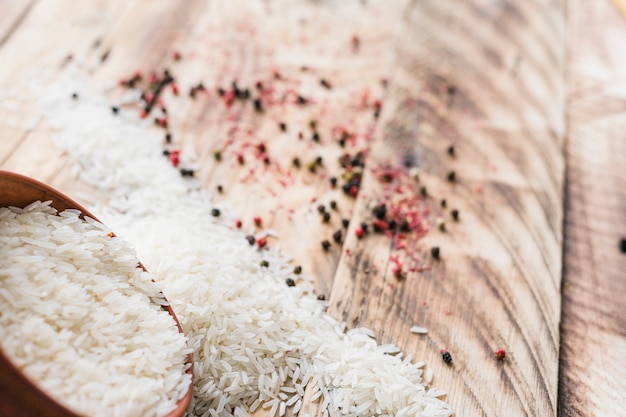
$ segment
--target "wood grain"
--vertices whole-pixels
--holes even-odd
[[[626,269],[626,254],[620,253],[619,241],[626,236],[626,146],[623,135],[626,124],[626,59],[617,46],[626,35],[626,21],[608,1],[591,2],[573,1],[567,4],[570,27],[568,77],[571,97],[568,108],[569,131],[567,147],[567,165],[563,297],[563,311],[561,327],[560,392],[560,415],[569,417],[623,415],[626,402],[626,369],[623,365],[626,352],[626,281],[623,274]]]
[[[427,202],[433,209],[433,217],[441,215],[448,221],[446,234],[433,229],[421,240],[422,260],[433,269],[398,280],[391,274],[390,245],[380,235],[358,241],[350,231],[347,244],[353,255],[342,257],[332,291],[330,313],[352,325],[372,327],[383,342],[399,342],[405,352],[426,360],[436,373],[435,386],[448,388],[448,399],[460,416],[543,416],[556,415],[561,269],[564,112],[564,12],[562,2],[470,1],[444,2],[434,1],[414,1],[405,21],[406,30],[399,45],[397,60],[369,166],[414,164],[421,168],[420,182],[432,190]],[[368,202],[380,194],[381,183],[369,171],[355,212],[357,219],[372,220]],[[450,221],[449,211],[437,209],[440,198],[461,211],[459,224]],[[429,328],[428,337],[416,337],[408,332],[415,323]],[[446,346],[453,356],[453,367],[444,364],[438,351]],[[493,351],[503,347],[510,355],[503,364],[494,360]],[[441,261],[430,260],[428,249],[436,245],[441,248]],[[445,181],[447,170],[455,169],[459,180],[453,185]],[[446,148],[454,143],[457,157],[447,156]]]

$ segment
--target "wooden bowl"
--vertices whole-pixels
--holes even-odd
[[[3,353],[0,348],[0,416],[5,417],[80,417],[74,412],[70,411],[50,397],[24,375]],[[85,215],[97,220],[97,218],[82,206],[60,192],[49,186],[31,178],[15,173],[0,170],[0,207],[14,206],[19,207],[24,207],[37,200],[45,201],[52,200],[51,206],[60,211],[70,208],[78,209]],[[192,382],[186,395],[179,401],[175,410],[166,417],[179,417],[183,416],[191,400],[193,384],[193,371],[191,355],[188,355],[186,363],[190,366],[187,373],[191,375]],[[172,308],[168,306],[164,308],[174,319],[180,333],[184,332]],[[144,269],[143,264],[139,266]]]

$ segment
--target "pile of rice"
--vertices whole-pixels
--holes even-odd
[[[295,415],[309,398],[320,401],[324,416],[450,416],[450,406],[439,398],[445,393],[429,386],[433,373],[423,374],[423,362],[413,363],[410,355],[404,356],[395,345],[377,345],[370,330],[364,329],[345,330],[344,326],[325,314],[325,305],[314,297],[311,283],[300,279],[295,287],[285,285],[285,278],[292,278],[293,263],[272,244],[270,249],[260,251],[246,241],[244,233],[232,227],[237,213],[224,206],[220,218],[211,217],[212,202],[193,180],[184,180],[162,155],[162,136],[129,114],[112,115],[105,99],[70,78],[41,95],[41,107],[58,133],[56,143],[77,163],[79,177],[107,192],[109,204],[99,210],[101,216],[136,247],[140,258],[155,275],[180,320],[193,351],[195,386],[188,416],[243,417],[258,409],[266,409],[272,417],[285,415],[289,408]],[[67,91],[78,91],[81,98],[78,102],[68,98]],[[269,267],[260,267],[260,260],[269,261]],[[182,149],[182,159],[189,155],[188,149]]]
[[[77,210],[67,210],[59,213],[47,203],[37,201],[25,208],[0,208],[0,347],[13,363],[57,401],[80,414],[92,416],[166,416],[189,389],[191,377],[185,373],[185,360],[189,350],[185,336],[180,333],[171,315],[161,307],[168,304],[149,274],[138,268],[136,254],[124,239],[110,237],[107,227],[89,218],[81,219]]]

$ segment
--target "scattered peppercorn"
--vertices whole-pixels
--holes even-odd
[[[260,262],[260,266],[263,267],[269,267],[269,262],[267,260],[263,260]]]
[[[317,156],[315,160],[315,164],[318,166],[322,166],[323,164],[323,160],[322,156]]]
[[[364,233],[364,231],[362,227],[357,227],[355,230],[355,234],[358,239],[361,239]]]
[[[297,103],[301,105],[303,105],[307,103],[307,99],[300,95],[298,95],[297,99]]]
[[[74,92],[73,94],[72,92],[72,97],[74,100],[78,99],[78,94]]]
[[[116,115],[119,113],[119,107],[115,106],[112,106],[111,109],[112,113]]]
[[[342,231],[340,230],[336,230],[333,235],[333,239],[336,243],[340,244],[342,240]]]
[[[390,219],[387,223],[388,228],[393,231],[397,227],[397,223],[394,219]]]
[[[368,229],[368,225],[364,222],[362,222],[360,226],[362,228],[363,232],[367,233]]]
[[[419,191],[421,195],[425,197],[428,193],[427,194],[427,190],[426,186],[420,186],[420,187]]]
[[[279,125],[279,129],[284,132],[287,130],[287,126],[286,123],[282,122],[280,122]]]
[[[267,243],[267,237],[262,237],[257,240],[257,245],[259,248],[259,249],[264,247]]]
[[[256,241],[255,237],[251,235],[247,235],[249,236],[246,236],[246,238],[250,245],[254,245]]]
[[[447,148],[447,152],[450,156],[454,156],[455,154],[455,147],[452,145],[451,145]]]
[[[323,214],[326,210],[324,205],[323,204],[319,204],[321,205],[318,205],[317,209],[320,214]]]
[[[506,351],[503,349],[498,349],[500,350],[496,350],[494,353],[495,358],[500,361],[504,360],[506,357]]]
[[[255,110],[260,113],[261,112],[263,111],[263,107],[261,99],[257,98],[253,100]]]
[[[400,231],[404,232],[408,232],[410,229],[408,221],[406,219],[402,219],[400,225]]]
[[[436,246],[434,247],[432,247],[430,251],[431,251],[431,253],[432,257],[436,259],[440,259],[440,248]]]
[[[309,122],[309,126],[314,132],[316,129],[317,125],[317,121],[314,119],[310,119]]]
[[[184,169],[180,169],[180,172],[182,176],[187,177],[192,177],[195,175],[195,171],[192,169],[186,169],[182,168]]]
[[[169,131],[167,134],[166,132],[165,138],[165,142],[169,144],[173,143],[172,142],[172,135]]]
[[[219,209],[215,208],[214,208],[211,210],[211,214],[215,217],[221,216],[220,215],[221,213]]]
[[[349,226],[349,220],[347,219],[342,219],[342,225],[346,230]]]
[[[292,161],[293,164],[296,168],[300,168],[301,164],[300,160],[298,159],[300,158],[295,157]]]
[[[454,208],[451,212],[452,218],[456,221],[460,220],[459,219],[459,210],[455,209]]]
[[[164,156],[168,156],[170,155],[170,151],[166,149],[164,149],[162,153],[163,153]]]
[[[330,177],[330,183],[332,188],[335,188],[337,184],[337,178],[335,177]]]
[[[324,88],[328,89],[332,89],[332,87],[330,83],[325,79],[321,79],[320,82],[320,83]]]
[[[447,364],[450,364],[452,361],[452,357],[450,353],[446,350],[441,350],[442,357],[443,361]]]
[[[286,285],[289,287],[294,287],[296,285],[294,280],[291,278],[287,278],[285,281]]]
[[[442,199],[440,203],[440,204],[442,208],[446,208],[447,207],[447,203],[446,199]]]
[[[222,154],[220,150],[217,150],[213,152],[213,155],[216,161],[221,161],[222,159]]]
[[[337,208],[337,202],[335,200],[331,200],[329,204],[330,204],[331,209],[336,210]]]
[[[374,215],[377,219],[381,220],[385,218],[387,213],[386,205],[384,203],[377,206],[372,210]]]
[[[253,219],[253,221],[257,227],[260,227],[262,224],[262,219],[258,216],[254,216]]]
[[[451,182],[457,181],[456,180],[456,174],[454,170],[450,170],[447,175],[447,180]]]
[[[328,251],[331,245],[331,243],[327,240],[325,240],[321,242],[322,248],[326,251]]]
[[[444,231],[446,230],[445,226],[445,222],[443,218],[440,217],[436,219],[436,224],[440,231]]]
[[[622,253],[626,253],[626,238],[622,238],[620,242],[620,249]]]
[[[324,223],[328,223],[330,220],[331,216],[329,212],[325,211],[322,216],[323,216],[323,219]]]
[[[220,97],[223,97],[225,94],[225,90],[223,88],[219,87],[218,89],[217,87],[217,92]]]
[[[235,225],[237,228],[241,228],[242,224],[241,220],[237,219],[235,223]]]
[[[324,301],[326,298],[324,294],[321,294],[317,296],[317,299],[321,301]]]
[[[221,185],[217,185],[217,187],[216,188],[219,193],[222,193],[223,191],[223,186]]]
[[[300,274],[302,271],[302,267],[299,265],[295,267],[293,272],[296,274]]]
[[[316,131],[314,132],[313,132],[312,136],[312,140],[315,142],[319,142],[320,140],[320,136],[318,132]]]

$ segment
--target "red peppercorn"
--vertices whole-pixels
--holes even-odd
[[[238,156],[237,154],[237,160],[240,165],[244,165],[245,162],[243,154],[239,154]]]
[[[266,237],[262,237],[258,239],[257,240],[257,244],[259,248],[263,248],[267,243],[267,239]]]
[[[182,57],[181,53],[178,51],[174,51],[172,55],[172,56],[175,61],[179,61]]]
[[[503,349],[499,349],[494,352],[494,355],[496,359],[501,361],[505,359],[506,357],[506,351]]]
[[[254,216],[253,219],[254,222],[257,227],[260,227],[262,224],[262,219],[258,216]]]
[[[178,95],[179,91],[176,83],[174,82],[173,81],[170,85],[171,90],[174,95]]]
[[[237,228],[241,228],[242,224],[241,220],[237,219],[235,224]]]
[[[169,157],[170,157],[170,161],[174,167],[177,167],[179,163],[179,151],[171,151]]]
[[[361,227],[357,227],[355,230],[355,234],[359,240],[360,239],[361,239],[363,235],[364,232],[362,228]]]

